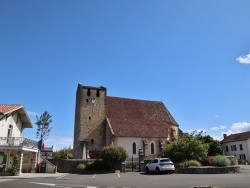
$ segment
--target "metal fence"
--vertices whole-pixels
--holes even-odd
[[[125,171],[139,171],[139,167],[141,167],[139,165],[139,161],[125,161]]]
[[[38,144],[37,141],[36,141],[29,139],[28,139],[24,137],[0,137],[0,145],[3,146],[18,146],[30,148],[35,148],[33,149],[37,148]]]

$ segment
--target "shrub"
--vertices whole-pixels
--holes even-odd
[[[84,170],[95,171],[107,171],[111,170],[109,163],[105,162],[107,161],[101,160],[94,160],[96,161],[87,162],[86,166]]]
[[[119,162],[125,161],[125,160],[128,156],[128,155],[125,149],[121,147],[117,146],[119,147],[109,146],[107,146],[102,149],[101,158],[105,161],[110,165],[111,169],[113,169],[116,162],[121,161]]]
[[[236,161],[234,160],[230,160],[230,165],[236,165]]]
[[[214,159],[212,163],[213,166],[222,167],[229,166],[231,162],[230,161],[227,157],[219,155],[218,156],[214,156]]]
[[[197,160],[201,157],[206,156],[208,151],[209,145],[204,143],[203,142],[203,141],[197,139],[194,135],[184,134],[183,137],[179,138],[166,146],[162,151],[161,155],[163,156],[161,157],[167,157],[171,159],[174,163],[178,163],[187,160]]]
[[[19,155],[15,155],[13,158],[13,164],[11,170],[12,175],[15,175],[13,176],[18,175],[20,167],[20,159]]]
[[[77,169],[80,173],[83,172],[83,171],[85,168],[86,167],[85,164],[82,163],[78,165],[77,168]]]
[[[204,156],[206,157],[202,157],[199,161],[201,162],[202,166],[211,166],[214,158],[210,156]]]
[[[237,162],[241,165],[248,165],[250,163],[246,160],[243,160],[241,159]]]
[[[182,162],[176,164],[177,167],[185,167],[194,166],[198,166],[198,167],[202,166],[200,162],[195,160],[191,160]]]

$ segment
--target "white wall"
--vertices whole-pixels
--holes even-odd
[[[129,137],[117,137],[116,136],[114,145],[123,147],[127,152],[129,156],[130,160],[131,159],[133,155],[133,158],[136,159],[139,157],[138,153],[139,149],[144,149],[143,146],[143,140],[145,140],[147,144],[145,147],[145,158],[152,158],[159,157],[160,153],[160,149],[159,142],[160,140],[164,140],[163,143],[165,146],[165,139],[163,138],[147,138]],[[136,144],[136,154],[133,154],[133,142],[137,143]],[[151,143],[154,143],[154,154],[151,154]]]
[[[12,132],[11,137],[21,137],[22,135],[21,131],[22,123],[20,119],[18,120],[18,124],[17,122],[17,118],[18,116],[16,112],[13,116],[10,116],[6,119],[7,118],[3,118],[0,122],[0,126],[1,130],[0,133],[0,137],[7,137],[8,133],[9,126],[12,125],[13,129],[12,127]]]
[[[138,151],[139,149],[143,149],[143,142],[142,138],[132,137],[120,137],[116,140],[117,142],[115,143],[119,146],[123,147],[127,152],[129,156],[129,158],[132,158],[133,155],[133,158],[138,158]],[[136,154],[133,154],[133,149],[132,145],[134,141],[136,144]]]
[[[245,154],[246,158],[246,160],[250,161],[250,152],[249,154],[250,148],[250,140],[246,140],[248,141],[241,141],[226,143],[221,144],[222,150],[223,150],[225,155],[230,156],[232,155],[237,157],[238,161],[240,158],[240,154]],[[236,145],[236,149],[237,149],[236,151],[232,151],[231,148],[232,145]],[[240,144],[242,144],[243,150],[240,150]],[[228,153],[226,150],[226,146],[228,146]]]

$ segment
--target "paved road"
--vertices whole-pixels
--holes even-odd
[[[155,187],[164,188],[191,188],[197,186],[209,185],[213,187],[220,188],[250,188],[250,170],[244,168],[240,173],[232,174],[214,174],[210,175],[204,174],[168,174],[156,175],[152,174],[148,175],[144,173],[132,172],[134,173],[124,173],[118,174],[114,173],[108,174],[94,174],[84,175],[70,174],[59,177],[45,178],[21,179],[0,179],[0,188],[34,188],[32,187],[41,188],[57,187],[64,188],[120,188],[151,188]]]

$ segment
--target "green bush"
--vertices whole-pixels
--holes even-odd
[[[116,162],[121,162],[125,161],[128,156],[128,155],[125,149],[119,146],[118,147],[112,146],[107,146],[102,149],[101,158],[108,164],[109,164],[111,169],[113,169]]]
[[[191,160],[182,162],[176,164],[177,167],[185,167],[194,166],[198,166],[198,167],[202,166],[200,162],[195,160]]]
[[[248,165],[250,163],[246,160],[240,160],[237,162],[241,165]]]
[[[86,167],[85,164],[82,163],[78,165],[77,168],[77,169],[80,173],[83,172],[83,171],[85,168]]]
[[[236,165],[236,161],[232,159],[231,161],[230,159],[230,165]]]
[[[107,171],[111,170],[109,163],[105,162],[107,161],[101,160],[94,160],[96,161],[87,162],[86,166],[84,170],[95,171]]]
[[[195,137],[194,135],[184,134],[183,137],[177,139],[169,144],[163,149],[161,153],[162,157],[167,157],[171,159],[174,163],[178,163],[184,161],[194,160],[198,160],[202,157],[207,156],[209,145],[204,143],[200,140]]]
[[[20,164],[20,159],[19,155],[15,155],[13,158],[13,164],[11,170],[12,175],[16,176],[17,175],[19,174]]]
[[[214,161],[213,159],[212,163],[213,166],[222,167],[228,166],[232,163],[230,161],[227,157],[219,155],[218,156],[214,156]]]

